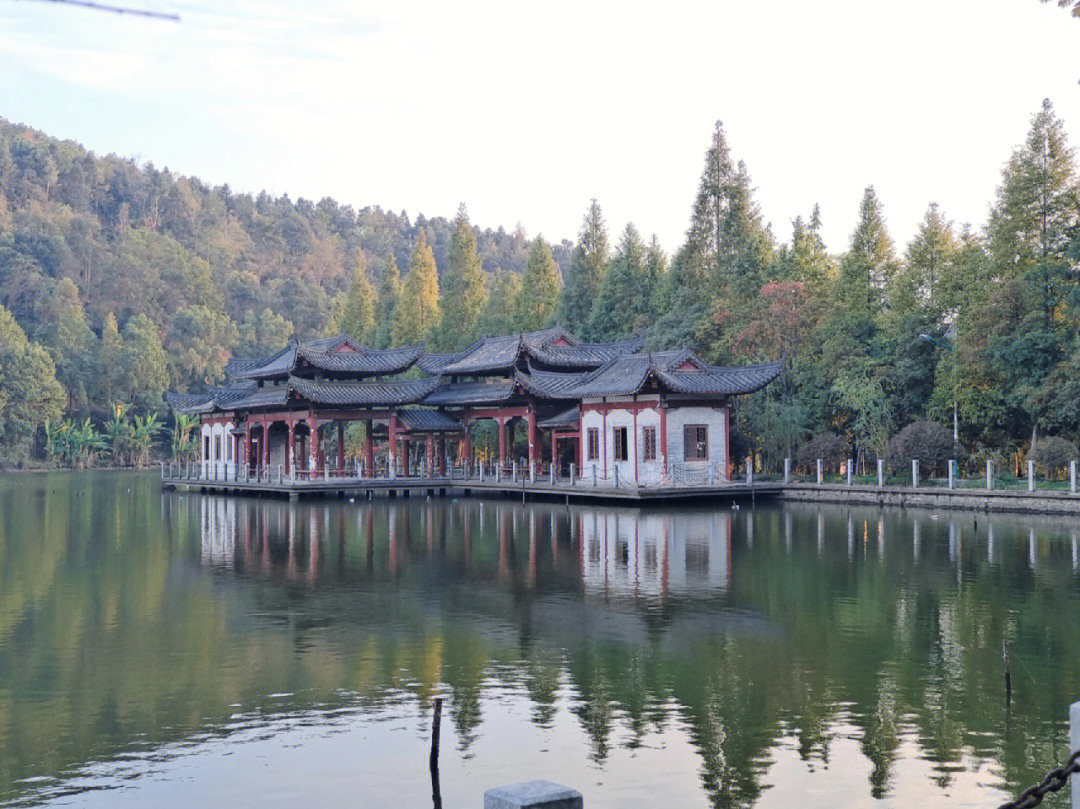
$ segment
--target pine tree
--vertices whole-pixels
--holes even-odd
[[[98,380],[99,390],[97,398],[99,404],[108,404],[114,401],[121,377],[121,369],[120,365],[123,343],[115,316],[109,311],[104,320],[100,341],[98,347],[98,366],[100,370],[100,375]]]
[[[392,253],[387,259],[382,275],[378,296],[378,314],[375,332],[375,347],[382,349],[389,347],[393,341],[393,331],[397,310],[403,292],[400,272]]]
[[[439,281],[433,253],[421,228],[413,251],[409,273],[405,280],[401,299],[395,311],[393,334],[393,344],[402,345],[425,341],[441,320]]]
[[[514,322],[518,331],[532,331],[545,327],[553,322],[560,288],[559,270],[549,246],[542,237],[538,236],[531,246],[521,290],[516,299]]]
[[[367,276],[363,253],[360,253],[353,271],[350,287],[345,302],[339,326],[339,331],[364,344],[370,344],[374,336],[375,328],[375,290]]]
[[[1076,199],[1080,189],[1073,153],[1068,144],[1062,121],[1057,118],[1049,100],[1045,100],[1039,113],[1035,115],[1024,145],[1015,151],[1003,172],[1003,179],[990,215],[988,231],[992,264],[998,279],[1023,278],[1043,312],[1045,321],[1050,324],[1054,310],[1070,284],[1070,245],[1077,236],[1080,213]]]
[[[577,245],[574,250],[566,274],[566,284],[560,296],[558,310],[558,318],[564,327],[575,333],[584,330],[591,313],[596,296],[599,292],[604,272],[608,259],[609,247],[605,223],[598,202],[594,198],[584,218]]]
[[[941,285],[943,278],[952,274],[959,248],[951,223],[940,212],[936,203],[931,203],[914,237],[907,247],[905,267],[903,273],[905,285],[910,285],[920,306],[925,309],[931,318],[937,319],[943,311]]]
[[[585,334],[590,340],[605,341],[625,339],[633,335],[639,324],[647,319],[651,306],[652,286],[649,281],[647,266],[649,259],[648,250],[633,224],[628,224],[620,241],[619,248],[605,270],[602,283],[594,304]]]
[[[498,270],[496,274],[487,303],[478,321],[475,332],[477,337],[512,334],[517,328],[515,317],[516,304],[522,288],[522,277],[517,273]]]
[[[880,203],[872,186],[867,186],[860,204],[859,218],[852,236],[850,249],[841,262],[840,275],[838,282],[838,298],[850,313],[870,316],[877,316],[884,306],[885,292],[898,269],[892,241],[887,231]]]
[[[442,278],[442,319],[433,338],[435,350],[450,351],[461,347],[473,337],[480,317],[487,303],[488,295],[486,280],[477,251],[476,235],[469,221],[464,203],[459,208],[447,253],[446,268]]]

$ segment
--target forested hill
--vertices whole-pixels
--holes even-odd
[[[452,221],[297,200],[240,194],[114,157],[98,158],[78,146],[0,121],[0,458],[17,457],[41,448],[41,422],[64,415],[101,421],[109,402],[130,403],[137,413],[161,409],[164,388],[194,389],[221,379],[229,356],[278,349],[290,338],[344,331],[373,346],[424,341],[434,350],[454,350],[480,335],[538,328],[557,321],[591,341],[645,334],[649,347],[690,346],[715,363],[744,363],[784,356],[785,372],[776,384],[737,403],[735,453],[753,452],[767,466],[796,453],[825,459],[919,456],[932,464],[955,452],[948,429],[955,409],[960,427],[960,458],[975,468],[987,457],[1016,462],[1036,444],[1075,454],[1080,424],[1080,181],[1064,127],[1048,101],[1033,115],[1023,144],[1001,144],[1004,167],[988,221],[958,228],[932,201],[911,243],[899,249],[889,236],[882,202],[868,185],[848,247],[839,257],[824,250],[816,206],[793,218],[791,239],[781,244],[761,217],[748,167],[731,155],[720,122],[708,141],[698,194],[686,202],[689,226],[685,241],[670,258],[632,226],[609,235],[598,203],[588,207],[576,242],[550,245],[541,238],[475,228],[462,207]]]

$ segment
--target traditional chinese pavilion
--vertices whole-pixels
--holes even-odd
[[[572,463],[580,476],[649,486],[730,479],[729,410],[733,397],[761,389],[780,373],[780,363],[735,367],[710,366],[688,349],[644,353],[641,339],[610,343],[584,343],[560,326],[540,331],[483,339],[453,354],[428,354],[420,344],[376,351],[343,336],[296,343],[267,357],[231,360],[225,369],[232,381],[201,393],[167,393],[168,403],[177,411],[201,417],[201,462],[203,474],[228,479],[275,468],[294,479],[323,475],[399,476],[445,474],[453,464],[493,463],[504,469],[514,463],[539,473],[553,463],[561,477]],[[486,420],[498,425],[496,457],[481,459],[471,444],[476,425]],[[344,430],[349,422],[363,422],[365,441],[360,458],[346,458]],[[524,440],[515,452],[517,425],[524,425]]]

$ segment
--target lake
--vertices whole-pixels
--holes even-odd
[[[427,807],[433,803],[427,763],[433,697],[444,698],[439,784],[443,806],[480,808],[486,788],[541,777],[578,788],[588,807],[993,807],[1067,757],[1067,705],[1080,697],[1080,522],[1035,518],[798,505],[638,509],[470,499],[416,499],[300,502],[161,492],[154,473],[0,475],[0,804],[80,807]],[[1001,641],[1011,642],[1013,695],[1005,701]]]

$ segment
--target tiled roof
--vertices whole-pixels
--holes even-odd
[[[397,411],[398,420],[402,422],[407,429],[429,431],[460,431],[464,429],[462,423],[439,410],[409,408]]]
[[[285,377],[293,373],[300,359],[319,369],[334,372],[372,375],[394,373],[408,369],[423,353],[423,345],[414,345],[382,350],[370,349],[343,335],[330,338],[320,338],[300,343],[292,342],[282,350],[263,358],[233,358],[226,365],[226,372],[232,377],[246,379]]]
[[[444,384],[434,391],[424,399],[423,404],[435,406],[458,406],[470,404],[480,404],[504,401],[512,396],[514,392],[514,384],[511,380],[503,382],[479,382]]]
[[[166,392],[165,399],[169,406],[179,413],[192,414],[207,413],[213,410],[216,398],[212,392],[193,394]]]
[[[516,372],[515,381],[531,394],[538,397],[550,399],[575,399],[579,397],[571,391],[588,376],[589,372],[570,373],[543,371],[535,369],[531,369],[530,373]]]
[[[759,365],[730,367],[710,366],[703,370],[695,370],[660,372],[659,376],[673,392],[686,393],[734,395],[750,393],[761,389],[778,377],[782,368],[782,363],[778,361]]]
[[[592,373],[587,375],[577,384],[565,390],[565,398],[629,395],[638,393],[651,373],[665,387],[674,392],[696,394],[706,396],[727,396],[753,392],[765,386],[779,375],[782,363],[776,362],[753,366],[731,367],[709,366],[688,350],[683,350],[619,357]],[[696,367],[688,369],[680,369],[688,363]]]
[[[577,405],[547,418],[539,420],[537,423],[538,428],[547,429],[556,427],[573,426],[578,426],[580,415]]]
[[[258,378],[287,375],[295,365],[297,344],[292,343],[275,353],[263,358],[232,358],[226,363],[225,370],[228,375],[237,378]]]
[[[487,373],[507,370],[515,366],[521,353],[526,350],[541,352],[549,349],[552,343],[561,339],[574,347],[581,344],[575,337],[560,326],[556,326],[549,329],[512,335],[493,337],[485,337],[463,352],[462,356],[444,367],[443,372],[449,374],[466,374]]]
[[[471,347],[459,352],[442,354],[424,353],[416,362],[416,366],[426,373],[434,375],[439,375],[444,373],[446,366],[459,360],[465,356],[467,352],[471,351],[478,343],[474,343]]]
[[[639,337],[619,342],[583,344],[574,346],[555,345],[544,348],[525,345],[530,357],[540,364],[563,368],[594,369],[619,356],[639,352],[643,345],[643,338]]]
[[[429,377],[415,380],[350,382],[305,380],[293,377],[288,384],[300,396],[313,402],[328,405],[350,405],[389,406],[420,402],[442,383],[439,377]]]
[[[309,344],[302,344],[297,349],[298,356],[314,367],[331,372],[371,375],[396,373],[406,370],[423,354],[423,345],[419,344],[384,350],[369,349],[361,346],[351,351],[332,350],[322,351],[311,348]]]

